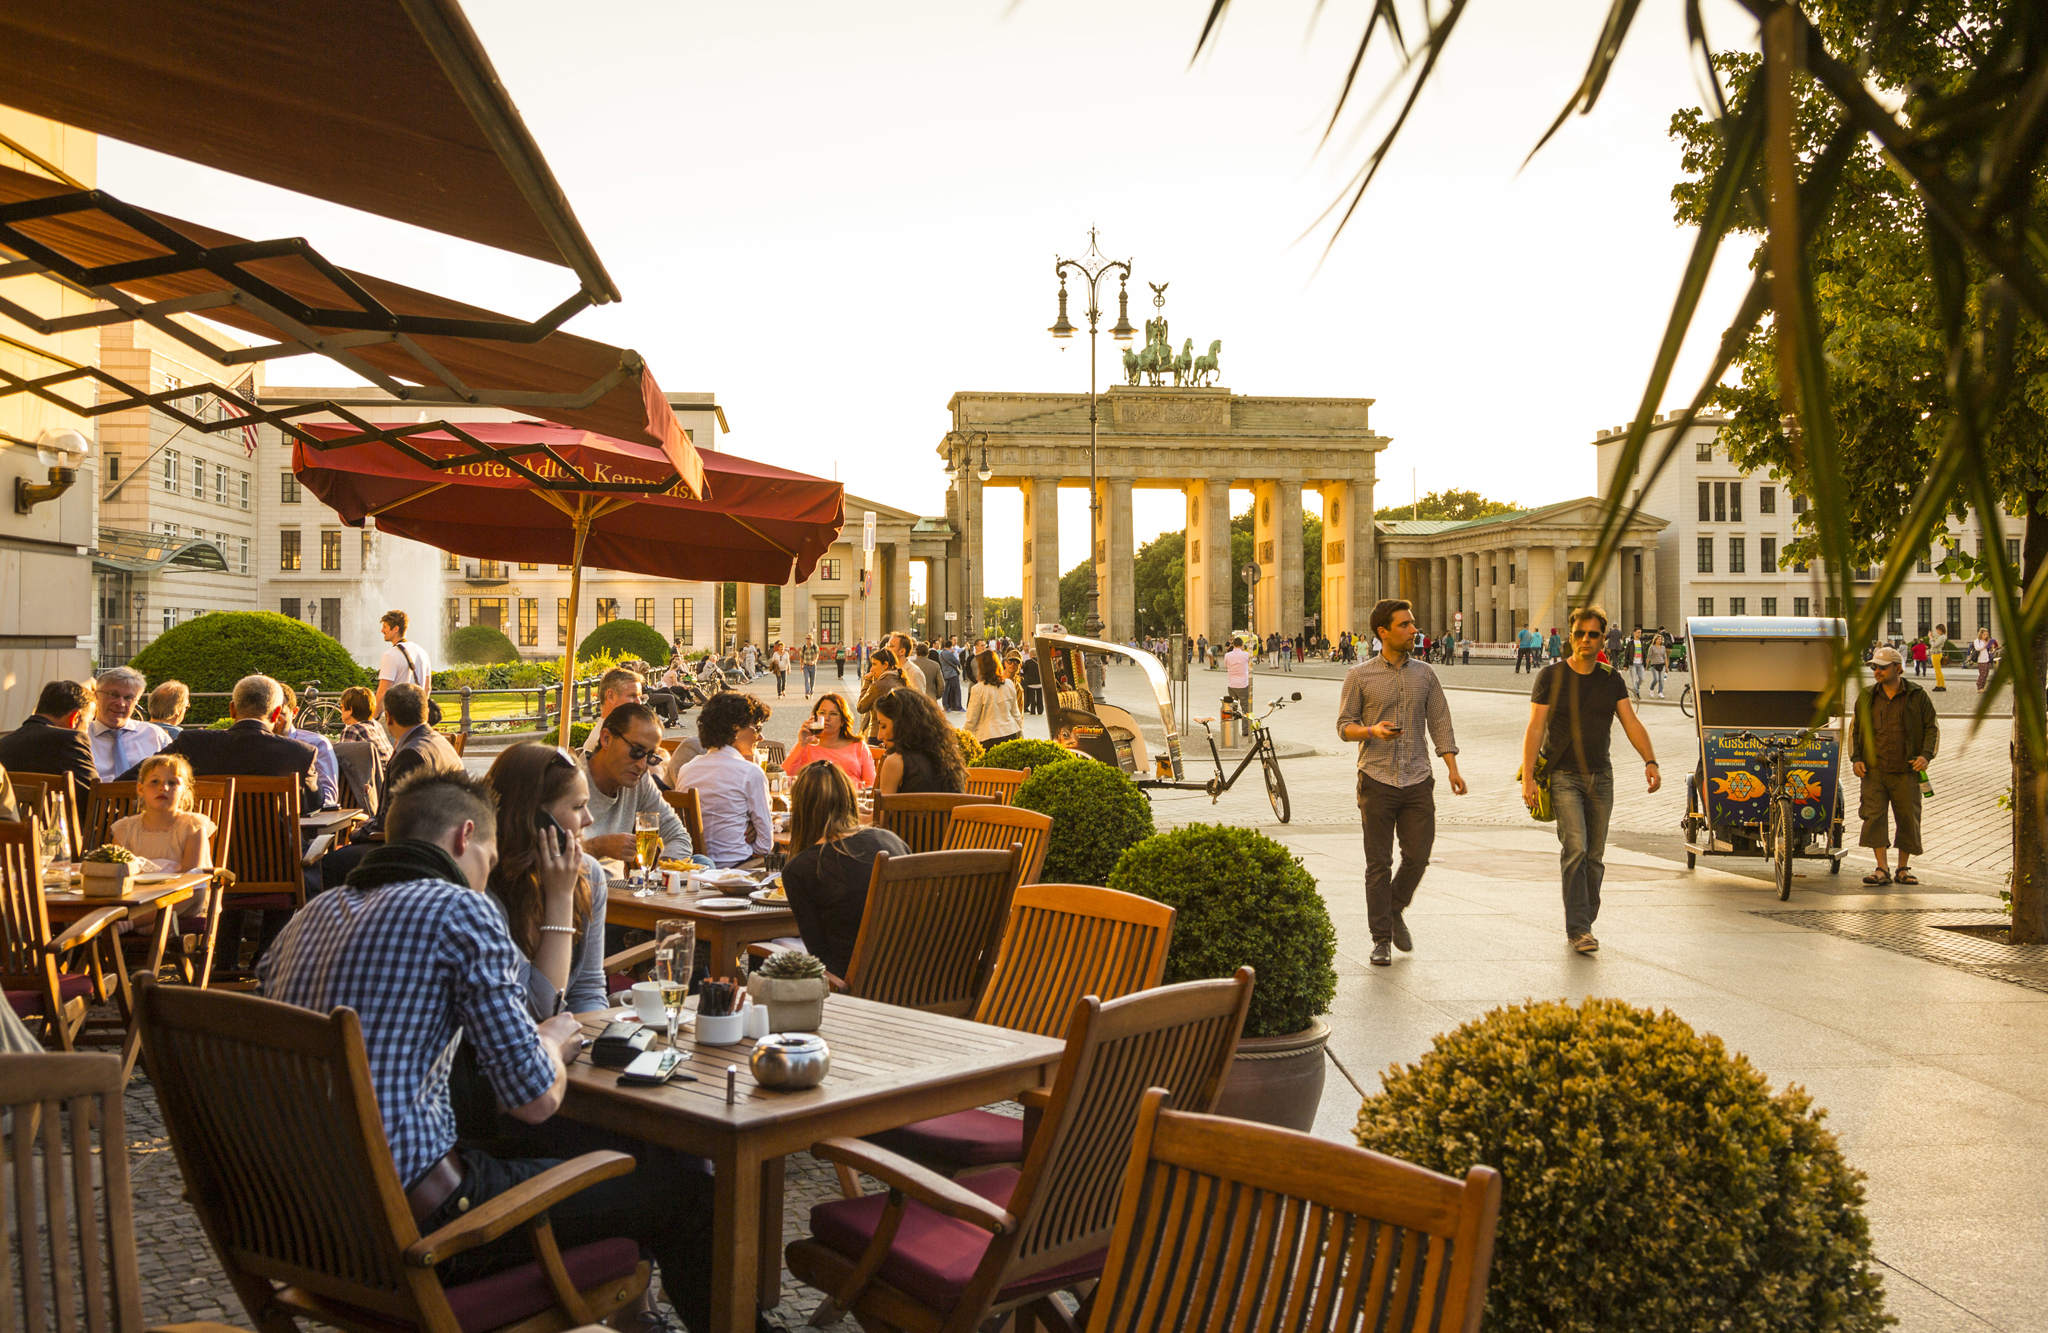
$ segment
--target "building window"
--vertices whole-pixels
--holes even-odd
[[[238,538],[239,546],[239,573],[246,574],[250,572],[250,539],[245,536]]]
[[[1489,586],[1497,586],[1499,581],[1499,565],[1489,565]]]
[[[371,564],[374,550],[374,540],[375,530],[366,524],[361,530],[360,537],[360,558],[362,568],[367,571]]]
[[[1697,615],[1701,617],[1710,617],[1714,615],[1714,599],[1710,597],[1700,597],[1697,602]]]
[[[470,601],[470,624],[475,625],[484,625],[504,631],[507,613],[507,599],[474,597]]]
[[[2007,563],[2016,573],[2019,569],[2021,558],[2021,541],[2017,538],[2007,538],[2005,542]]]
[[[818,623],[819,643],[823,646],[834,646],[843,642],[842,631],[842,607],[837,604],[825,604],[818,607]]]
[[[821,577],[827,581],[839,581],[842,576],[840,559],[832,558],[820,562]],[[1197,548],[1195,558],[1197,562],[1201,559]]]
[[[1962,599],[1958,597],[1945,598],[1946,604],[1946,619],[1944,623],[1947,633],[1953,636],[1960,636],[1962,632],[1961,611]]]
[[[694,599],[686,598],[674,598],[673,603],[673,631],[678,641],[684,645],[692,645],[694,641]]]
[[[1698,441],[1696,445],[1696,462],[1711,462],[1713,458],[1713,446],[1711,441]]]
[[[1795,597],[1793,601],[1793,614],[1797,617],[1806,617],[1810,615],[1810,599],[1805,597]]]
[[[1916,599],[1916,615],[1917,635],[1924,637],[1930,633],[1932,628],[1933,600],[1930,596]]]
[[[1510,585],[1514,585],[1517,580],[1517,567],[1511,562],[1508,567],[1508,581]]]
[[[1807,509],[1807,499],[1802,495],[1795,492],[1792,496],[1792,513],[1796,515],[1805,513]]]
[[[1728,615],[1733,616],[1746,616],[1746,597],[1730,597],[1728,607]]]
[[[1776,514],[1776,501],[1777,487],[1770,485],[1760,485],[1758,493],[1758,511],[1760,515]]]
[[[1778,615],[1778,599],[1774,597],[1760,598],[1761,614],[1767,617],[1774,617]]]
[[[216,503],[225,504],[229,503],[228,480],[228,470],[226,466],[221,464],[216,464],[214,472],[214,499]]]
[[[1976,629],[1989,629],[1991,625],[1991,599],[1987,597],[1978,597],[1976,601]]]
[[[1825,599],[1825,615],[1831,618],[1840,617],[1840,598],[1831,596]]]
[[[1778,558],[1776,537],[1767,536],[1760,538],[1760,571],[1765,572],[1776,571]]]
[[[280,599],[279,607],[281,615],[294,620],[300,619],[302,602],[299,598],[286,597]]]
[[[1887,631],[1890,636],[1897,637],[1903,635],[1903,599],[1894,597],[1890,602]]]
[[[1711,499],[1712,488],[1710,483],[1706,481],[1699,481],[1698,486],[1698,521],[1703,522],[1711,521],[1712,516]]]
[[[1729,503],[1730,521],[1738,523],[1743,522],[1742,482],[1738,480],[1729,483]]]
[[[570,614],[570,608],[569,598],[557,598],[557,646],[567,646]]]
[[[116,453],[107,454],[106,479],[111,482],[120,480],[121,455]]]
[[[459,559],[455,552],[444,552],[444,563],[443,567],[445,572],[459,572]]]
[[[1714,573],[1714,561],[1713,538],[1704,536],[1697,538],[1697,573]]]
[[[652,626],[655,620],[656,599],[652,597],[635,598],[635,619],[644,624]]]
[[[1727,522],[1727,488],[1726,483],[1716,481],[1713,485],[1713,500],[1714,522]]]
[[[518,605],[518,641],[521,646],[539,646],[538,618],[539,598],[520,598]]]
[[[252,484],[251,473],[241,471],[238,475],[239,495],[239,506],[241,510],[247,511],[251,508],[252,496]]]
[[[1730,537],[1728,549],[1728,572],[1733,574],[1746,573],[1746,539],[1742,537]]]
[[[176,493],[178,485],[182,455],[175,451],[167,451],[163,457],[161,487],[163,491]]]
[[[619,604],[618,599],[601,597],[596,600],[596,624],[601,625],[606,624],[619,619]]]
[[[341,534],[339,530],[321,530],[321,570],[326,571],[339,571],[341,567]]]
[[[196,456],[192,461],[192,484],[191,497],[196,500],[204,500],[205,494],[206,462]]]
[[[1568,565],[1568,583],[1583,583],[1585,578],[1585,561],[1571,561]]]
[[[1792,572],[1802,574],[1809,572],[1809,567],[1807,563],[1802,561],[1795,561],[1791,567]]]
[[[337,597],[322,597],[319,603],[320,628],[323,633],[338,640],[341,636],[341,599]]]
[[[280,570],[297,571],[302,568],[301,547],[301,533],[298,528],[280,529]]]
[[[539,567],[537,563],[519,563],[517,568],[521,571],[537,571]]]
[[[280,503],[295,504],[300,503],[300,485],[293,471],[285,470],[280,473]]]

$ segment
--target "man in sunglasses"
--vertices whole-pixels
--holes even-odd
[[[590,785],[588,812],[594,822],[583,837],[584,850],[594,857],[630,862],[634,859],[636,818],[642,814],[653,814],[662,837],[664,858],[694,860],[708,867],[709,861],[696,857],[688,832],[676,812],[665,801],[650,772],[666,757],[661,749],[662,730],[651,708],[638,702],[616,704],[594,734],[600,742],[581,757]]]
[[[1539,750],[1546,764],[1561,851],[1562,889],[1569,946],[1580,954],[1593,954],[1600,944],[1590,931],[1598,913],[1604,870],[1604,846],[1614,802],[1614,777],[1610,760],[1612,723],[1618,718],[1628,739],[1644,761],[1648,793],[1655,793],[1662,782],[1650,737],[1631,705],[1628,685],[1613,666],[1599,660],[1609,626],[1604,612],[1595,605],[1573,611],[1569,618],[1570,657],[1541,669],[1532,691],[1531,717],[1523,740],[1522,769],[1524,803],[1534,810],[1540,797],[1535,776]]]

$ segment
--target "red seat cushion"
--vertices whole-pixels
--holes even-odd
[[[971,1110],[919,1122],[868,1136],[869,1140],[891,1151],[925,1162],[938,1162],[958,1168],[1021,1162],[1024,1156],[1024,1131],[1023,1120],[980,1110]]]
[[[462,1285],[446,1288],[445,1295],[464,1333],[483,1333],[532,1317],[556,1306],[554,1296],[541,1266],[537,1262],[520,1265]],[[641,1260],[639,1246],[633,1239],[613,1238],[562,1251],[563,1262],[575,1287],[582,1290],[631,1276]]]
[[[979,1227],[941,1214],[909,1199],[889,1255],[879,1272],[883,1280],[936,1311],[949,1312],[957,1303],[987,1249],[992,1235]],[[888,1200],[885,1192],[850,1200],[835,1200],[813,1206],[810,1216],[814,1239],[853,1261],[864,1253],[879,1224]],[[1002,1289],[997,1300],[1007,1300],[1038,1292],[1057,1290],[1100,1275],[1106,1256],[1106,1249],[1036,1274]],[[959,1179],[958,1184],[1000,1205],[1006,1205],[1018,1181],[1018,1170],[1001,1168]]]
[[[65,1002],[89,994],[92,987],[92,977],[85,973],[67,973],[59,975],[59,998]],[[41,992],[36,990],[10,990],[6,992],[9,1004],[19,1016],[26,1018],[41,1011],[42,1004]]]

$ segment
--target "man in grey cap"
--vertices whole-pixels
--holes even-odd
[[[1859,845],[1872,849],[1877,866],[1862,882],[1873,887],[1895,882],[1909,887],[1918,881],[1909,868],[1910,857],[1920,854],[1921,775],[1938,752],[1939,734],[1936,713],[1929,695],[1905,677],[1902,656],[1896,648],[1880,645],[1870,658],[1876,684],[1858,696],[1850,740],[1853,771],[1862,781],[1859,814],[1863,821]],[[1887,866],[1887,852],[1895,843],[1899,861],[1895,875]],[[1896,840],[1889,836],[1887,813],[1896,824]]]

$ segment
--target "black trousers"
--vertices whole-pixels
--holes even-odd
[[[1434,840],[1434,776],[1404,788],[1382,783],[1360,771],[1357,776],[1357,799],[1361,814],[1366,862],[1365,879],[1369,928],[1375,944],[1392,938],[1394,918],[1410,904],[1428,863]],[[1393,849],[1397,838],[1402,856],[1398,871],[1393,867]]]

